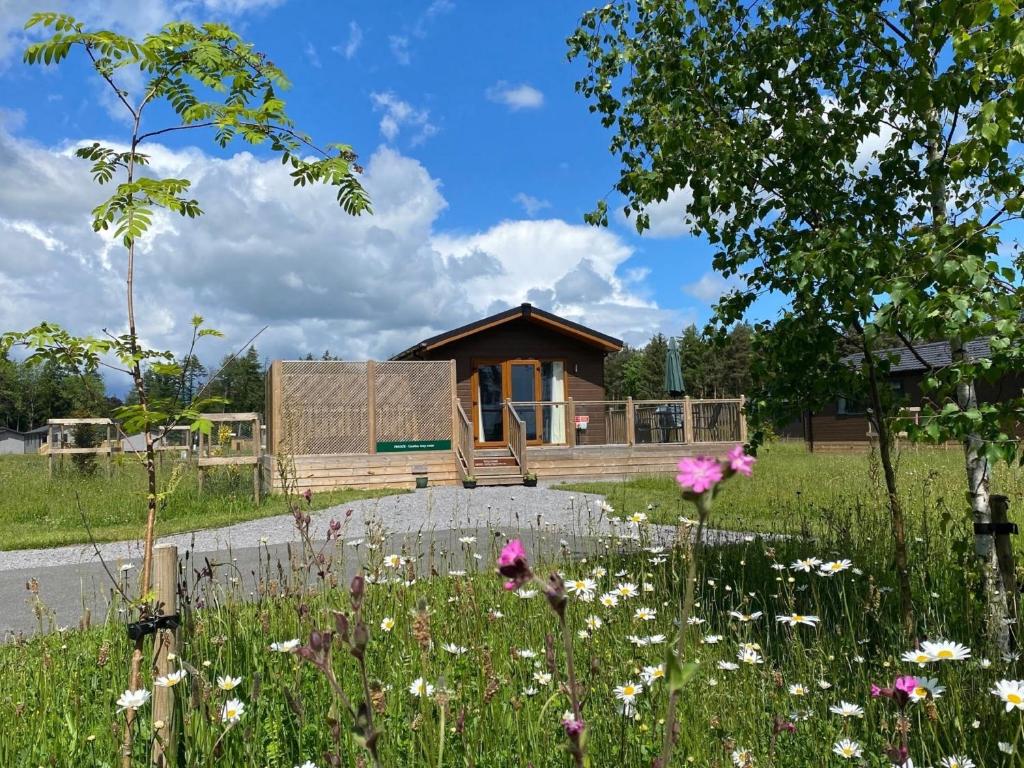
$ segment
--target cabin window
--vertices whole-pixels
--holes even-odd
[[[840,396],[837,401],[837,413],[840,415],[865,415],[866,410],[864,405],[852,399]],[[904,384],[902,380],[890,380],[889,383],[890,390],[897,399],[904,394]]]
[[[865,410],[863,405],[849,398],[843,397],[839,397],[837,403],[837,413],[840,415],[865,415]]]

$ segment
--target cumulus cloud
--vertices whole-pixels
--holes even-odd
[[[684,293],[706,303],[713,303],[733,289],[738,287],[743,283],[735,276],[726,279],[716,272],[705,272],[698,280],[683,285],[682,289]]]
[[[295,188],[277,160],[244,152],[222,159],[195,149],[176,150],[149,145],[153,173],[194,179],[193,195],[200,201],[205,215],[194,221],[162,213],[155,217],[153,236],[139,242],[137,296],[141,334],[148,345],[180,351],[189,334],[188,319],[197,312],[227,335],[204,346],[201,357],[210,362],[237,347],[264,325],[270,326],[257,343],[267,357],[294,357],[326,349],[349,358],[386,357],[425,337],[527,300],[632,341],[643,341],[655,331],[681,327],[681,317],[642,297],[642,289],[619,274],[634,251],[612,232],[557,220],[505,221],[477,232],[449,233],[438,231],[436,222],[447,205],[439,183],[421,163],[385,146],[368,158],[363,181],[373,199],[375,215],[352,219],[339,209],[329,188]],[[90,212],[105,192],[91,183],[88,164],[73,157],[74,146],[45,147],[0,131],[0,314],[0,329],[24,329],[44,320],[59,323],[81,334],[124,331],[124,253],[108,236],[91,232]]]
[[[408,102],[401,99],[393,91],[371,93],[371,99],[375,111],[383,112],[379,126],[381,132],[387,141],[395,142],[403,128],[411,129],[410,143],[416,146],[437,133],[437,127],[430,122],[430,115],[428,110],[414,107]]]
[[[164,24],[178,19],[207,20],[215,17],[220,20],[231,19],[253,11],[264,11],[282,4],[285,0],[147,0],[143,3],[135,0],[4,0],[0,4],[0,67],[4,67],[19,56],[26,45],[42,33],[35,31],[25,31],[23,27],[30,15],[37,12],[50,11],[69,13],[92,28],[112,29],[124,34],[139,36],[158,31]]]
[[[544,101],[543,93],[527,83],[515,85],[503,81],[499,82],[485,90],[485,95],[489,100],[506,106],[512,111],[517,111],[523,109],[533,109],[541,107]]]
[[[542,210],[546,209],[551,207],[551,203],[546,200],[538,198],[522,192],[515,194],[513,200],[520,205],[528,216],[533,217]]]
[[[646,341],[654,331],[681,327],[682,318],[673,310],[663,309],[634,290],[619,273],[623,265],[633,254],[633,249],[609,230],[571,224],[558,219],[504,221],[483,232],[466,235],[439,233],[432,238],[433,246],[449,261],[475,251],[490,254],[503,266],[500,280],[488,276],[465,279],[463,286],[476,315],[499,310],[527,301],[623,338],[632,343]]]
[[[332,51],[341,54],[347,59],[353,59],[361,46],[363,38],[363,31],[359,24],[354,20],[349,22],[349,35],[347,41],[342,45],[337,45],[332,47]]]
[[[649,217],[649,228],[643,232],[644,237],[663,238],[670,238],[691,234],[692,230],[691,224],[688,218],[688,208],[693,199],[692,192],[688,187],[677,187],[669,192],[665,200],[652,202],[644,208]],[[622,222],[633,226],[633,217],[619,210],[619,217]]]

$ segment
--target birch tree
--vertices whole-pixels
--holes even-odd
[[[583,16],[568,51],[587,67],[576,87],[612,134],[611,150],[621,165],[615,192],[625,197],[624,212],[644,232],[652,204],[684,199],[677,213],[715,246],[714,268],[741,285],[716,305],[717,321],[727,325],[743,317],[761,294],[774,291],[789,301],[769,333],[759,334],[761,361],[772,373],[773,401],[760,404],[777,415],[819,405],[846,390],[866,398],[872,409],[887,485],[906,630],[913,631],[905,537],[890,449],[898,403],[886,403],[885,380],[891,361],[879,341],[896,336],[914,352],[919,340],[949,341],[953,362],[928,371],[923,423],[910,429],[914,439],[963,441],[968,509],[982,532],[990,520],[989,483],[996,462],[1020,460],[1015,439],[1024,405],[1019,389],[998,401],[980,402],[977,387],[1022,370],[1020,265],[1005,253],[1008,226],[1020,217],[1024,178],[1019,141],[1024,107],[1024,26],[1014,2],[983,0],[766,0],[614,1]],[[992,536],[976,535],[977,554],[995,642],[1005,644],[1005,603],[994,569]],[[863,364],[852,369],[837,356],[841,341],[856,338],[863,352]],[[988,338],[990,355],[974,360],[964,352],[969,341]],[[609,201],[601,199],[587,220],[606,225]]]

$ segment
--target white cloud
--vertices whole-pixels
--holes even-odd
[[[677,187],[669,192],[665,200],[653,202],[647,205],[645,210],[649,217],[649,228],[643,232],[644,237],[663,238],[670,238],[691,234],[692,228],[691,223],[688,219],[688,207],[692,201],[692,190],[688,187]],[[620,210],[617,214],[621,222],[628,223],[629,227],[634,227],[633,215],[628,216]]]
[[[354,20],[349,22],[349,35],[348,39],[344,45],[337,45],[332,47],[332,51],[341,54],[347,59],[352,59],[356,54],[361,46],[363,38],[363,32],[359,24]]]
[[[482,232],[468,235],[436,234],[432,240],[433,245],[448,261],[477,251],[491,256],[504,268],[499,280],[492,275],[464,276],[463,286],[477,315],[531,301],[541,307],[585,323],[634,343],[647,340],[654,331],[681,327],[678,312],[664,309],[628,287],[618,270],[633,254],[633,250],[609,230],[551,220],[505,221]]]
[[[410,144],[417,145],[436,134],[438,129],[430,120],[429,110],[414,107],[408,102],[401,99],[392,91],[371,93],[371,99],[375,111],[383,112],[379,126],[381,133],[388,142],[394,142],[404,128],[411,129]]]
[[[726,279],[716,272],[705,272],[698,280],[682,285],[683,292],[705,303],[713,303],[733,289],[742,285],[741,280],[735,276]]]
[[[321,68],[322,64],[315,46],[312,42],[307,42],[307,43],[304,49],[304,53],[310,65],[316,68]]]
[[[552,207],[549,201],[532,196],[526,193],[520,192],[515,195],[513,200],[521,206],[528,216],[533,217],[540,211]]]
[[[407,36],[401,35],[389,35],[389,48],[394,58],[400,65],[407,66],[411,63],[411,53],[409,49],[409,40]]]
[[[500,81],[485,91],[486,96],[489,100],[507,106],[510,110],[515,111],[522,109],[532,109],[542,107],[544,100],[543,93],[529,84],[515,85]]]
[[[660,330],[679,329],[684,319],[643,297],[644,288],[619,275],[633,250],[612,232],[557,220],[503,222],[474,233],[440,233],[435,226],[446,204],[438,181],[419,162],[383,146],[367,160],[363,181],[373,199],[375,215],[352,219],[338,208],[331,188],[295,188],[279,162],[245,153],[219,159],[193,148],[176,150],[150,145],[153,173],[191,178],[205,215],[194,221],[158,213],[153,236],[139,243],[137,284],[140,331],[148,345],[180,351],[189,334],[188,319],[197,312],[227,335],[204,346],[201,357],[210,363],[237,347],[264,325],[270,325],[257,344],[268,357],[294,357],[328,348],[349,358],[384,357],[434,333],[474,320],[490,311],[530,300],[635,343]],[[88,164],[72,156],[74,147],[49,148],[0,132],[0,297],[0,329],[24,329],[46,319],[81,333],[124,330],[124,255],[119,245],[91,230],[89,212],[106,192],[91,182]]]
[[[282,4],[285,0],[146,0],[142,3],[137,0],[0,0],[0,68],[19,56],[28,43],[44,34],[34,30],[25,31],[23,27],[29,16],[36,12],[53,11],[71,14],[92,29],[110,29],[136,37],[157,31],[165,24],[171,21],[185,19],[196,21],[214,19],[227,21],[250,12],[268,10]]]

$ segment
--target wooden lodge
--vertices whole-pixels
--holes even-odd
[[[274,361],[268,375],[266,468],[276,487],[308,488],[414,486],[417,476],[426,475],[431,484],[454,484],[473,478],[480,484],[521,484],[529,474],[545,481],[590,478],[613,478],[673,471],[680,455],[721,452],[746,438],[741,399],[706,400],[614,401],[605,400],[604,357],[623,347],[620,340],[527,303],[423,340],[384,362]]]
[[[810,451],[829,452],[867,450],[877,437],[868,418],[866,405],[840,395],[832,403],[817,411],[805,413],[801,425],[802,435]],[[909,418],[918,418],[924,401],[922,383],[930,368],[936,369],[950,365],[952,361],[948,341],[915,344],[913,351],[904,346],[886,350],[883,354],[893,355],[894,361],[890,366],[887,384],[903,402],[903,412]],[[996,383],[978,382],[977,393],[980,402],[997,402],[1005,398],[1018,395],[1024,385],[1024,376],[1018,375]],[[986,338],[966,343],[965,353],[976,360],[989,356],[989,347]],[[864,355],[854,354],[845,359],[852,365],[860,365]]]

